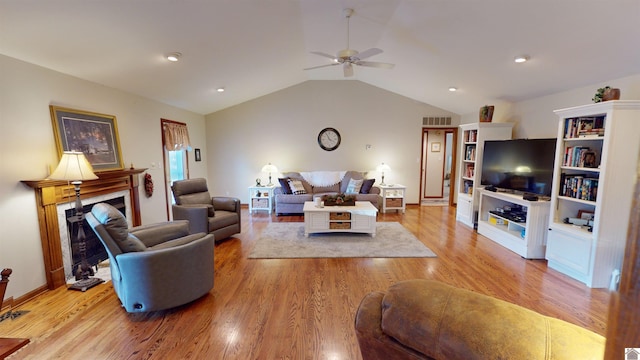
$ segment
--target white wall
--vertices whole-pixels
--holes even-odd
[[[387,184],[399,183],[407,186],[407,203],[419,203],[420,166],[422,133],[422,118],[426,116],[451,116],[457,127],[458,115],[357,81],[308,81],[212,114],[207,116],[207,142],[210,186],[214,194],[240,194],[241,203],[248,203],[248,188],[258,176],[266,183],[267,175],[260,172],[261,167],[270,161],[281,171],[348,170],[370,171],[370,177],[375,177],[378,184],[381,180],[379,173],[372,171],[383,161],[393,170],[384,174]],[[336,150],[329,152],[322,150],[317,143],[317,135],[324,127],[335,127],[342,136],[341,146]]]
[[[640,74],[606,81],[562,92],[551,94],[525,101],[514,103],[495,102],[496,108],[493,122],[514,122],[514,138],[545,138],[557,136],[558,117],[554,114],[554,110],[592,103],[592,99],[597,89],[608,85],[621,90],[621,100],[640,100]],[[478,122],[478,113],[463,114],[461,123]]]
[[[50,104],[112,115],[116,116],[124,163],[128,166],[132,163],[139,168],[150,167],[152,163],[162,164],[160,117],[187,123],[193,144],[206,151],[204,116],[55,72],[4,56],[0,55],[0,127],[3,131],[0,146],[0,268],[13,268],[5,297],[19,297],[46,284],[34,191],[19,181],[46,178],[49,166],[55,168],[58,159],[49,109]],[[141,188],[141,212],[143,224],[166,220],[165,202],[162,185],[163,172],[160,167],[149,171],[154,178],[155,194],[148,199]],[[206,162],[189,162],[192,176],[206,177]]]
[[[571,90],[541,97],[527,101],[524,101],[514,104],[508,116],[510,122],[516,123],[514,130],[514,138],[534,138],[557,137],[557,129],[559,118],[553,111],[559,109],[567,108],[592,103],[592,99],[598,88],[608,85],[621,90],[621,100],[636,100],[640,99],[640,74],[623,78],[606,81],[602,83],[594,84]]]

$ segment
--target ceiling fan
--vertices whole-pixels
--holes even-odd
[[[336,56],[331,55],[323,52],[312,51],[311,53],[314,54],[332,59],[333,63],[303,69],[308,70],[338,65],[343,65],[344,76],[349,77],[353,76],[353,65],[389,69],[394,68],[395,64],[367,61],[362,60],[383,52],[383,50],[376,48],[371,48],[362,52],[357,51],[349,48],[349,21],[354,12],[351,8],[343,9],[343,13],[347,19],[347,45],[346,49],[339,51]]]

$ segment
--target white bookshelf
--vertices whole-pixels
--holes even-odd
[[[580,281],[590,287],[601,288],[610,286],[613,270],[621,270],[634,186],[636,166],[640,149],[640,101],[616,100],[557,110],[559,120],[551,204],[552,213],[549,222],[546,255],[548,266]],[[564,219],[577,218],[581,212],[585,216],[593,216],[593,221],[587,226],[567,224]],[[571,132],[574,124],[578,126],[584,121],[589,126],[592,118],[596,128],[602,128],[599,135],[596,131]],[[595,157],[595,162],[585,162],[583,158],[588,151]]]
[[[460,125],[461,138],[459,155],[461,159],[459,166],[457,188],[457,201],[456,220],[472,228],[476,227],[479,196],[475,190],[480,184],[480,172],[482,165],[482,159],[484,142],[488,140],[504,140],[512,138],[512,123],[490,123],[481,122],[475,123]]]

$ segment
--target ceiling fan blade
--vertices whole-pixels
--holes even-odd
[[[396,64],[386,63],[377,62],[363,61],[358,61],[354,64],[361,66],[373,67],[377,68],[392,69],[395,65]]]
[[[376,48],[371,48],[369,49],[359,53],[354,57],[356,57],[361,60],[378,54],[383,53],[383,50]]]
[[[353,76],[354,72],[353,73],[353,68],[351,64],[352,63],[345,62],[343,66],[344,74],[345,77],[349,77]]]
[[[305,70],[310,70],[320,68],[332,66],[339,65],[339,63],[330,63],[332,64],[328,64],[317,66],[306,68],[302,69]]]
[[[311,51],[310,53],[321,56],[329,58],[334,60],[337,58],[333,55],[331,55],[323,52]]]

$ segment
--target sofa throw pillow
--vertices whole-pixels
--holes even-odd
[[[282,188],[282,193],[285,194],[292,194],[292,192],[288,182],[289,180],[289,178],[278,178],[278,180]]]
[[[365,179],[360,190],[360,193],[363,194],[369,194],[372,187],[375,181],[375,179]]]
[[[360,180],[350,179],[347,188],[345,192],[347,194],[357,194],[359,193],[363,183],[363,181],[361,178]]]
[[[301,180],[295,180],[289,179],[289,186],[291,190],[291,193],[296,195],[305,194],[307,193],[303,185]]]

